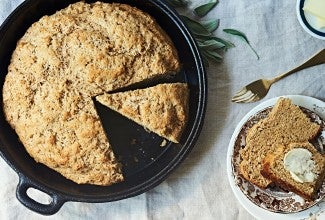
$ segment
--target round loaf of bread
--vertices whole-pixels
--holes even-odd
[[[67,178],[79,183],[87,183],[101,185],[109,185],[123,180],[123,176],[104,131],[92,100],[94,96],[139,82],[172,73],[177,72],[180,68],[176,50],[168,36],[159,26],[154,19],[147,14],[133,7],[123,4],[94,3],[90,4],[79,2],[49,16],[45,16],[31,26],[17,44],[9,66],[3,89],[3,106],[6,119],[15,130],[27,151],[36,160],[57,171]]]

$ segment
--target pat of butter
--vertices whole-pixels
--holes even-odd
[[[317,177],[317,176],[314,172],[315,167],[315,163],[312,159],[312,153],[306,149],[302,148],[294,148],[285,154],[284,161],[284,166],[286,170],[290,172],[291,175],[294,180],[301,183],[308,182],[313,182]]]
[[[305,4],[304,5],[303,10],[308,12],[312,14],[318,18],[323,19],[325,20],[325,0],[306,0]]]
[[[323,19],[316,17],[316,21],[315,24],[318,29],[325,28],[325,19]]]

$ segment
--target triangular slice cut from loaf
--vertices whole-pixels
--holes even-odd
[[[188,119],[188,114],[189,90],[186,83],[169,83],[165,84],[161,84],[148,88],[110,94],[106,93],[96,97],[97,101],[141,125],[147,129],[175,143],[179,143],[182,134]]]
[[[320,130],[320,125],[311,122],[309,117],[297,106],[292,103],[290,99],[286,98],[280,98],[272,109],[267,118],[261,120],[257,123],[247,132],[245,148],[241,149],[240,153],[242,160],[240,164],[240,170],[243,177],[252,183],[262,188],[266,188],[272,181],[262,176],[260,172],[262,169],[262,162],[265,156],[274,149],[275,144],[280,144],[287,145],[296,142],[306,142],[316,137]]]
[[[277,145],[274,150],[274,151],[267,154],[263,161],[263,168],[261,172],[263,176],[271,180],[276,184],[287,190],[294,192],[299,195],[309,200],[313,200],[317,194],[318,189],[321,187],[324,178],[325,172],[325,156],[318,152],[312,144],[308,142],[302,143],[292,143],[287,146],[281,145]],[[312,167],[312,173],[314,173],[315,177],[313,181],[299,181],[295,180],[291,173],[285,167],[285,157],[288,152],[294,149],[304,149],[308,150],[312,154],[311,159],[314,164]],[[302,160],[301,161],[302,164],[295,164],[295,166],[300,167],[307,167],[306,161]]]

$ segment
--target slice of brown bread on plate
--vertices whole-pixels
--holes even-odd
[[[151,131],[173,142],[178,143],[180,140],[182,132],[185,128],[188,116],[188,107],[189,91],[186,83],[170,83],[168,84],[160,84],[152,87],[130,91],[111,94],[106,93],[96,97],[99,102],[141,125]]]
[[[261,172],[263,176],[271,180],[282,188],[293,192],[308,200],[313,200],[317,194],[317,192],[323,182],[325,173],[325,156],[318,152],[312,144],[308,142],[302,143],[292,143],[287,146],[279,144],[275,146],[275,150],[266,155],[263,161],[262,171]]]
[[[294,142],[306,142],[316,137],[320,130],[320,125],[311,122],[309,117],[297,106],[292,103],[290,99],[286,98],[279,98],[279,99],[269,114],[267,118],[261,120],[252,127],[248,132],[246,138],[246,145],[240,152],[242,160],[240,164],[240,171],[243,177],[247,180],[261,188],[266,188],[272,181],[262,176],[260,172],[262,168],[262,161],[267,154],[273,150],[272,146],[279,144],[287,145]]]

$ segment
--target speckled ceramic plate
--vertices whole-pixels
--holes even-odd
[[[236,128],[229,145],[227,160],[228,177],[232,188],[236,196],[245,208],[255,216],[262,219],[266,219],[268,215],[275,217],[274,215],[278,215],[279,219],[283,214],[287,219],[288,216],[293,215],[300,216],[300,218],[308,217],[311,213],[315,212],[322,207],[315,205],[325,198],[325,181],[323,184],[317,195],[317,199],[313,201],[308,201],[293,193],[284,190],[275,186],[270,186],[265,190],[261,189],[242,178],[239,172],[239,167],[240,159],[239,150],[245,146],[246,133],[252,126],[260,120],[266,117],[278,99],[278,97],[265,101],[250,111],[241,121]],[[292,100],[294,104],[300,106],[305,113],[310,116],[312,121],[316,122],[322,126],[322,131],[313,144],[317,147],[319,151],[324,153],[325,149],[325,103],[319,100],[306,96],[294,95],[292,96],[285,96]],[[255,209],[255,212],[251,211]]]

